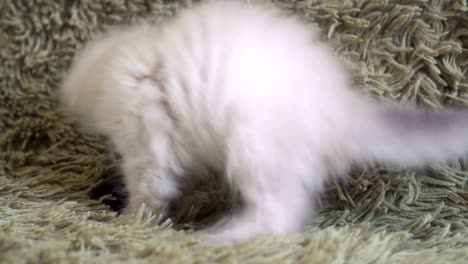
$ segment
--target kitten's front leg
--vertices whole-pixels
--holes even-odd
[[[125,182],[128,192],[128,203],[123,212],[129,214],[136,214],[144,203],[144,213],[154,212],[158,209],[163,218],[167,217],[168,203],[179,195],[179,190],[173,174],[169,168],[167,162],[161,157],[166,157],[167,153],[154,153],[150,152],[139,155],[131,155],[123,156],[123,160],[122,169],[124,173]]]
[[[114,137],[114,141],[123,159],[122,167],[125,177],[125,181],[128,191],[128,205],[124,211],[126,213],[136,213],[144,203],[146,212],[151,212],[155,210],[162,210],[163,216],[167,216],[168,203],[180,194],[180,190],[177,185],[176,176],[180,175],[181,171],[178,165],[171,136],[174,131],[172,125],[173,121],[160,105],[154,100],[150,100],[149,103],[141,103],[137,109],[139,110],[136,115],[132,115],[128,117],[124,128]],[[150,89],[158,89],[151,86]]]

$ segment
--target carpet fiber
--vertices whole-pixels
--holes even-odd
[[[304,234],[285,237],[268,237],[240,245],[205,245],[197,242],[197,234],[189,230],[176,231],[168,220],[161,226],[154,226],[144,217],[119,216],[102,203],[88,198],[89,190],[113,170],[115,155],[107,151],[100,137],[79,131],[73,121],[63,117],[57,109],[57,87],[70,62],[76,48],[98,31],[114,25],[146,18],[161,21],[177,12],[192,1],[97,0],[89,1],[55,0],[7,0],[0,3],[0,263],[89,263],[147,262],[202,263],[212,262],[243,263],[292,263],[468,263],[468,162],[461,160],[445,166],[435,165],[423,171],[402,170],[395,168],[355,168],[346,183],[332,183],[320,199],[321,212]],[[455,106],[468,106],[468,7],[465,0],[331,0],[283,1],[274,2],[322,28],[324,38],[336,45],[336,49],[351,66],[358,89],[381,99],[432,107]],[[191,194],[178,208],[176,222],[189,227],[191,222],[223,207],[226,202],[221,194],[204,189]]]

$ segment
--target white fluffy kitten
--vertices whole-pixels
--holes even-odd
[[[468,149],[468,116],[467,112],[407,110],[400,107],[379,105],[351,90],[345,70],[329,49],[320,44],[316,30],[269,8],[217,1],[198,6],[186,11],[160,28],[149,25],[141,25],[113,32],[88,44],[77,56],[61,90],[63,101],[70,112],[77,115],[83,123],[110,137],[123,158],[122,168],[129,193],[129,202],[126,213],[135,213],[143,202],[149,210],[164,207],[179,194],[178,179],[189,172],[203,177],[206,168],[221,171],[232,187],[240,191],[245,207],[241,213],[211,235],[216,239],[238,241],[266,234],[286,234],[300,231],[312,215],[311,195],[317,194],[329,175],[344,175],[353,163],[383,162],[406,166],[420,166],[430,162],[438,162],[464,154]]]

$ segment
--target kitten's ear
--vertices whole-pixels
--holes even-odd
[[[368,111],[357,116],[359,127],[354,128],[354,137],[353,150],[358,157],[371,162],[381,162],[401,166],[418,167],[435,162],[444,162],[458,157],[468,153],[468,110],[448,109],[444,110],[426,109],[414,109],[393,105],[378,106],[374,104]]]

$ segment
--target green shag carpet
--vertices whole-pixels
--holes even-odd
[[[113,25],[143,19],[162,20],[176,13],[192,1],[132,0],[1,0],[0,8],[0,263],[116,263],[120,262],[153,263],[206,263],[210,262],[247,263],[468,263],[468,162],[462,160],[445,166],[435,165],[423,171],[412,171],[393,168],[357,168],[346,183],[332,183],[320,200],[321,212],[313,225],[303,234],[285,237],[269,237],[238,245],[205,245],[197,242],[197,234],[188,230],[176,232],[169,221],[161,226],[154,226],[144,217],[118,216],[102,203],[88,198],[88,192],[114,167],[114,155],[108,152],[100,138],[79,131],[73,121],[62,117],[57,108],[57,87],[72,58],[76,48],[98,31]],[[437,107],[451,105],[468,106],[468,6],[466,0],[318,0],[288,1],[282,0],[275,3],[311,21],[315,21],[323,31],[323,37],[336,45],[336,49],[353,67],[354,79],[359,89],[381,99]],[[219,193],[202,190],[190,195],[179,208],[176,221],[188,223],[222,207],[225,202]]]

